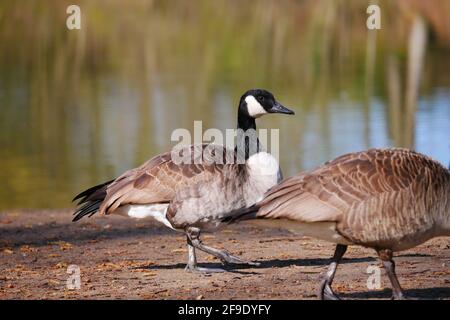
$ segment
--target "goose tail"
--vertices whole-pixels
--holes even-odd
[[[111,180],[98,185],[97,185],[86,190],[75,196],[72,202],[79,200],[77,204],[78,207],[74,214],[73,222],[77,221],[86,216],[90,217],[96,213],[99,209],[101,204],[107,195],[106,190],[109,184],[115,180]]]
[[[222,222],[228,224],[235,223],[246,220],[255,219],[257,214],[260,207],[258,204],[256,204],[249,207],[247,207],[231,211],[222,219]]]

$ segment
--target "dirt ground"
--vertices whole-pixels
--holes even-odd
[[[317,291],[320,277],[324,274],[334,249],[332,244],[291,234],[285,230],[265,229],[243,223],[228,227],[214,234],[204,234],[202,238],[205,244],[227,249],[236,255],[261,262],[261,266],[253,267],[237,266],[227,269],[231,272],[206,275],[184,271],[187,255],[184,236],[145,220],[134,220],[121,217],[93,217],[72,224],[70,210],[46,211],[10,211],[0,213],[0,299],[317,299]],[[450,238],[437,238],[411,250],[397,253],[396,263],[399,279],[408,297],[424,299],[450,299]],[[333,286],[343,299],[387,299],[391,297],[390,283],[382,270],[381,289],[367,289],[368,266],[380,266],[373,250],[351,246],[337,272]],[[67,290],[66,282],[70,275],[67,271],[69,265],[76,265],[80,267],[81,289]],[[198,253],[200,266],[221,267],[220,261],[203,253]]]

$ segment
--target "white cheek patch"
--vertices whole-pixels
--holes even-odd
[[[245,98],[245,100],[247,105],[247,109],[250,116],[254,118],[257,118],[267,113],[267,112],[255,98],[254,96],[250,95]]]

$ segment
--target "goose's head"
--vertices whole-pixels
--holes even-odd
[[[276,113],[287,114],[293,114],[295,112],[285,107],[275,99],[275,98],[271,93],[266,90],[262,89],[251,89],[244,93],[240,101],[239,112],[244,114],[250,117],[255,119],[260,117],[266,114]]]

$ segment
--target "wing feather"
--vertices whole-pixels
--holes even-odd
[[[109,184],[106,190],[106,196],[99,209],[101,214],[110,214],[119,207],[128,204],[141,204],[164,203],[170,202],[175,195],[177,189],[202,181],[206,181],[221,173],[224,165],[219,163],[217,164],[203,161],[198,165],[199,161],[195,161],[195,157],[205,155],[204,151],[209,145],[206,144],[202,145],[192,145],[184,147],[182,152],[189,151],[191,158],[190,164],[177,164],[173,161],[171,152],[167,152],[159,155],[151,159],[139,167],[126,172],[119,177],[113,182]],[[215,145],[211,152],[222,152],[224,156],[229,155],[231,151],[222,146]]]
[[[371,149],[366,151],[347,154],[330,161],[314,170],[305,172],[285,180],[268,192],[263,200],[255,206],[260,209],[256,214],[256,218],[285,218],[303,222],[341,221],[343,215],[354,206],[366,201],[381,198],[384,193],[395,193],[406,188],[420,178],[421,167],[417,163],[429,161],[432,166],[432,160],[409,149],[392,149]]]

